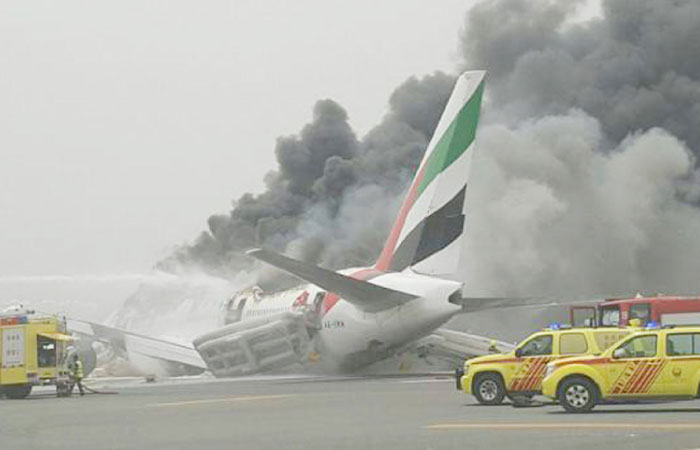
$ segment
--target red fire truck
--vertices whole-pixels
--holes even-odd
[[[652,321],[662,326],[667,325],[700,325],[700,297],[669,296],[660,295],[653,297],[644,297],[640,296],[633,298],[606,300],[594,306],[588,305],[579,305],[570,307],[570,320],[573,325],[613,326],[627,326],[631,319],[639,318],[642,325]]]

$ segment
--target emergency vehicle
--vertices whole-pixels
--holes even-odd
[[[470,359],[465,362],[463,369],[456,372],[457,388],[468,394],[473,394],[479,403],[490,405],[500,404],[505,396],[514,397],[531,397],[539,392],[547,363],[574,355],[587,355],[600,353],[632,332],[630,329],[594,328],[565,328],[555,325],[530,336],[518,345],[513,351],[503,354],[486,355]]]
[[[627,326],[632,319],[639,319],[642,324],[652,321],[663,325],[700,325],[700,297],[672,296],[659,295],[654,297],[643,297],[639,295],[634,298],[612,299],[606,300],[594,306],[590,305],[580,305],[570,307],[570,322],[575,325],[604,326]]]
[[[26,311],[0,315],[0,393],[11,399],[26,398],[34,385],[56,384],[59,390],[69,382],[65,361],[69,343],[74,339],[66,331],[65,321],[53,316],[36,315],[31,311]]]
[[[598,356],[573,357],[555,361],[547,365],[545,378],[542,383],[542,394],[557,400],[567,412],[588,412],[600,402],[627,400],[697,398],[699,393],[700,381],[700,326],[681,327],[651,328],[638,331],[616,344]]]

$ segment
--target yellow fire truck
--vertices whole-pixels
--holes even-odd
[[[0,393],[11,399],[18,399],[27,397],[34,385],[56,384],[60,396],[70,382],[68,370],[66,366],[67,350],[73,338],[67,334],[65,321],[55,316],[38,315],[30,311],[6,313],[0,315]]]

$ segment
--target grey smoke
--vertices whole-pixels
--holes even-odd
[[[567,25],[567,20],[581,1],[554,1],[497,0],[477,4],[466,17],[462,42],[464,67],[486,67],[489,71],[489,93],[500,120],[515,123],[527,118],[566,113],[571,108],[579,108],[599,120],[607,137],[618,143],[631,132],[657,127],[663,128],[686,142],[695,154],[700,146],[700,43],[700,3],[690,0],[615,0],[602,2],[604,17],[573,25]]]
[[[462,39],[462,66],[489,68],[487,125],[481,128],[470,199],[472,205],[462,274],[467,292],[477,295],[556,295],[572,298],[582,295],[632,295],[636,293],[700,294],[700,262],[697,157],[700,144],[700,4],[693,1],[619,0],[603,2],[603,17],[572,25],[568,20],[580,2],[501,0],[480,3],[467,15]],[[481,314],[457,318],[451,326],[489,334],[498,329],[503,338],[518,338],[555,316],[552,311],[534,311],[526,314]]]
[[[182,275],[183,285],[163,287],[145,283],[128,299],[113,321],[118,326],[144,332],[154,329],[154,321],[171,316],[173,310],[183,311],[181,304],[197,307],[191,300],[201,295],[206,310],[211,312],[212,299],[218,295],[219,305],[226,298],[217,287],[213,294],[205,292],[200,286],[187,287],[189,278],[201,272],[209,276],[235,281],[230,285],[240,287],[255,283],[267,289],[281,289],[299,282],[263,265],[257,265],[243,253],[253,247],[262,246],[284,252],[298,258],[332,268],[367,265],[373,262],[383,245],[407,185],[422,156],[454,83],[452,76],[437,72],[421,78],[410,78],[393,92],[389,99],[389,112],[379,124],[359,140],[350,127],[345,109],[331,100],[320,100],[314,107],[312,120],[297,135],[278,138],[275,146],[278,168],[266,176],[266,190],[260,195],[246,194],[234,202],[229,214],[210,216],[207,228],[192,244],[181,247],[174,254],[157,264],[159,270]]]
[[[603,16],[579,24],[570,21],[580,1],[493,0],[479,3],[467,14],[461,39],[461,69],[488,69],[487,95],[469,195],[468,227],[462,276],[469,295],[565,295],[648,292],[699,293],[700,243],[699,179],[696,161],[700,143],[700,3],[689,0],[616,0],[603,2]],[[411,175],[412,167],[418,163],[454,82],[453,76],[439,73],[406,81],[390,96],[390,111],[380,124],[360,139],[350,129],[344,109],[329,99],[316,104],[313,120],[297,135],[278,139],[276,149],[279,168],[268,176],[266,193],[240,197],[229,214],[210,217],[208,231],[158,266],[166,270],[195,267],[226,278],[251,269],[251,262],[240,252],[259,244],[332,268],[372,263],[379,252]],[[459,327],[491,333],[505,324],[484,314],[460,319]],[[522,319],[506,323],[512,335]],[[262,283],[280,280],[262,273]],[[531,331],[531,320],[520,331]]]
[[[381,123],[359,141],[350,127],[345,109],[331,100],[321,100],[315,105],[312,120],[298,135],[279,138],[275,147],[278,169],[266,176],[267,191],[259,195],[246,194],[236,201],[229,214],[211,216],[208,221],[209,227],[193,244],[181,248],[158,266],[164,269],[194,266],[222,276],[231,276],[250,267],[251,261],[243,255],[244,251],[255,246],[264,246],[292,253],[297,257],[334,268],[352,265],[368,264],[374,259],[390,225],[394,207],[411,177],[413,168],[418,164],[452,87],[453,78],[440,72],[420,79],[412,78],[396,89],[389,99],[390,111]],[[260,282],[278,285],[276,275],[274,284],[264,277]]]
[[[566,22],[580,2],[532,2],[520,0],[499,0],[480,3],[467,16],[462,41],[464,65],[489,67],[490,126],[482,128],[480,172],[493,171],[487,176],[475,175],[474,207],[470,236],[482,244],[495,241],[479,235],[481,222],[502,236],[497,245],[510,247],[510,259],[495,247],[484,248],[473,257],[483,262],[472,282],[489,291],[497,289],[513,293],[594,292],[697,292],[700,285],[692,275],[700,265],[700,253],[694,244],[698,222],[696,157],[700,148],[700,5],[693,1],[603,1],[603,16],[577,25]]]

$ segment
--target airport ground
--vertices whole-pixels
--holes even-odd
[[[338,378],[281,377],[228,380],[163,380],[148,384],[139,379],[103,381],[91,384],[101,391],[117,394],[89,394],[84,397],[57,398],[46,388],[38,389],[26,400],[0,400],[0,447],[4,449],[212,449],[225,448],[248,449],[500,449],[584,448],[645,449],[683,449],[700,447],[700,401],[644,405],[612,405],[599,407],[587,415],[566,415],[557,404],[531,408],[514,408],[509,405],[485,407],[455,390],[451,378],[421,377],[344,379]]]

